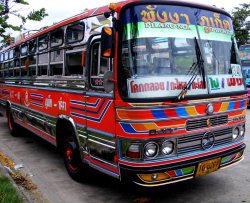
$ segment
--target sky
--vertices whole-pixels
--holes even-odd
[[[42,27],[51,25],[62,20],[80,13],[85,9],[89,9],[103,6],[108,4],[112,2],[117,2],[121,0],[73,0],[69,1],[63,0],[26,0],[31,4],[27,7],[26,11],[34,9],[45,8],[49,16],[44,19],[43,21],[39,22],[27,22],[25,26],[28,30],[36,30]],[[190,2],[195,2],[212,5],[215,5],[219,8],[223,8],[227,11],[231,12],[233,8],[238,6],[243,3],[247,3],[250,1],[248,0],[194,0],[184,0]],[[18,23],[17,19],[12,18],[11,21],[13,23]],[[17,35],[19,33],[13,33],[13,35]]]

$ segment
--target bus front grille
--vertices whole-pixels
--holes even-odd
[[[196,134],[179,137],[177,142],[178,144],[177,151],[178,149],[178,154],[181,154],[193,152],[204,149],[202,147],[202,139],[204,135],[207,132],[203,132],[203,133]],[[222,145],[227,144],[232,142],[232,128],[223,128],[225,129],[214,130],[216,131],[211,131],[214,135],[215,139],[215,143],[214,143],[213,147]]]
[[[204,118],[192,120],[188,120],[187,123],[186,127],[187,131],[196,130],[196,129],[205,128],[212,126],[216,126],[226,124],[228,121],[228,116],[226,115],[220,115],[222,116],[217,116]]]

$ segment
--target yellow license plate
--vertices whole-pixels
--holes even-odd
[[[198,167],[196,173],[196,177],[205,175],[212,172],[216,171],[219,167],[221,160],[221,158],[217,158],[215,159],[214,159],[202,162],[198,164]]]

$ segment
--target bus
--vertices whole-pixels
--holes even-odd
[[[247,99],[246,90],[231,18],[226,11],[212,6],[176,1],[145,1],[129,0],[90,10],[43,29],[31,35],[24,36],[18,41],[1,51],[0,88],[0,97],[1,111],[6,114],[10,133],[17,137],[21,125],[54,145],[62,152],[65,166],[69,174],[74,180],[78,180],[97,170],[123,181],[128,181],[144,187],[161,186],[202,176],[237,163],[243,159]]]
[[[245,82],[246,80],[246,85],[250,87],[250,44],[244,44],[246,45],[241,45],[239,49],[239,51],[241,62],[243,72],[243,76],[244,75],[246,79]]]
[[[239,49],[239,53],[241,61],[242,68],[243,74],[243,75],[245,78],[245,82],[248,89],[248,108],[250,105],[250,44],[244,44],[246,45],[241,45]]]

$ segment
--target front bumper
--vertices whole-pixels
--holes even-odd
[[[131,181],[139,185],[147,187],[151,187],[164,185],[189,179],[195,178],[197,173],[197,169],[199,164],[210,160],[219,159],[220,161],[218,168],[215,170],[221,169],[238,162],[243,159],[243,153],[245,148],[245,144],[244,144],[232,149],[211,155],[178,163],[175,163],[162,166],[150,167],[134,167],[128,166],[121,164],[120,165],[121,176],[122,180]]]

